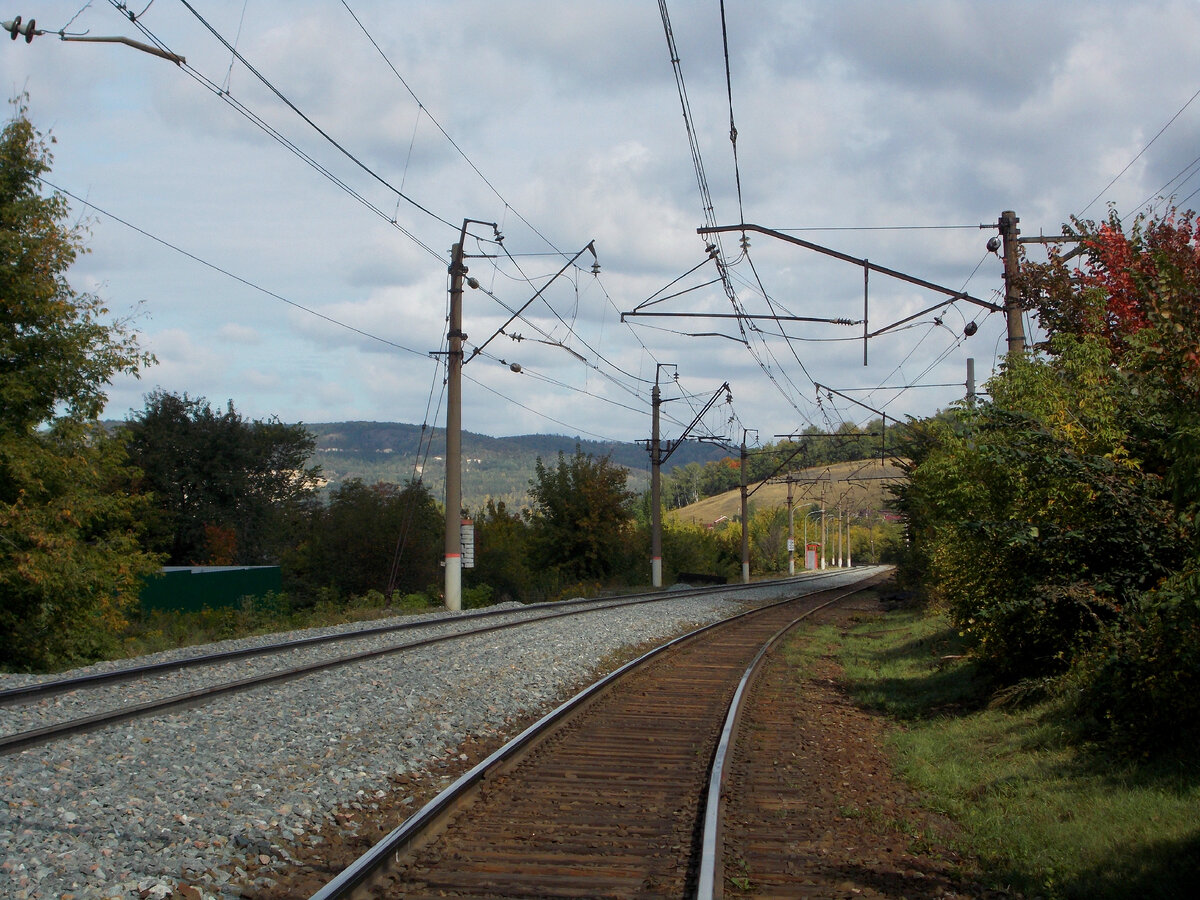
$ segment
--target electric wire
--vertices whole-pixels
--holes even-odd
[[[204,88],[208,90],[302,161],[369,210],[397,229],[420,248],[443,264],[447,263],[447,257],[435,250],[398,222],[395,217],[376,205],[270,124],[228,91],[189,64],[181,63],[180,68]],[[131,16],[131,20],[146,39],[163,51],[172,52],[167,44],[161,40],[142,23]],[[109,0],[118,10],[124,11],[124,5],[116,0]]]
[[[371,178],[419,211],[453,229],[453,224],[394,186],[351,152],[305,113],[255,67],[196,10],[188,0],[178,1],[224,46],[274,95],[339,152]]]
[[[605,357],[598,349],[594,347],[580,335],[574,331],[551,305],[544,293],[540,298],[543,304],[567,329],[568,333],[579,341],[592,355],[601,360],[615,371],[633,380],[642,380],[631,373],[626,371]],[[508,252],[506,247],[501,244],[501,249],[517,269],[521,271],[519,263]],[[532,288],[534,285],[532,280],[526,279]],[[582,271],[577,265],[575,271]]]
[[[724,0],[719,0],[720,16],[729,113],[729,135],[732,149],[739,217],[739,221],[745,222],[740,172],[737,149],[737,129],[735,124],[734,115],[728,33]]]
[[[425,207],[399,189],[393,186],[351,153],[295,105],[241,54],[202,16],[185,0],[180,1],[204,26],[224,46],[279,99],[352,162],[369,175],[397,195],[398,201],[402,199],[428,215],[449,226],[448,221]],[[510,209],[536,234],[551,247],[555,246],[505,200],[483,174],[422,104],[348,4],[343,1],[343,6],[418,104],[419,111],[429,116],[446,138],[504,204],[506,210]],[[573,328],[547,303],[547,307],[562,323],[569,333],[574,334]],[[602,354],[582,341],[592,353],[601,358]],[[606,363],[618,371],[623,371],[606,359]],[[441,261],[441,255],[429,250]],[[373,207],[381,215],[386,216],[380,209]],[[391,224],[398,224],[393,216]],[[634,377],[629,373],[621,372],[629,377]]]
[[[587,435],[598,440],[619,443],[617,439],[609,436],[603,435],[572,425],[505,395],[497,390],[465,373],[463,377],[479,387],[511,404],[548,421],[566,428],[580,435]]]
[[[278,98],[298,115],[344,155],[369,175],[393,192],[400,198],[405,200],[421,211],[426,213],[438,221],[451,227],[454,227],[447,220],[429,210],[401,191],[392,186],[376,173],[355,157],[349,151],[333,138],[297,107],[272,84],[256,69],[233,47],[200,14],[185,0],[180,0],[183,4],[206,28],[219,41],[240,61]],[[245,115],[252,121],[269,134],[274,137],[290,149],[323,174],[332,179],[337,184],[349,193],[350,193],[362,202],[384,218],[388,219],[387,215],[381,210],[362,197],[338,179],[330,172],[298,148],[295,144],[291,142],[270,126],[250,111],[239,102],[234,104],[237,109]],[[222,91],[201,73],[195,70],[190,67],[184,66],[194,78],[228,102],[232,102],[233,98],[227,93]],[[443,256],[422,243],[414,236],[397,223],[394,219],[390,219],[391,224],[396,225],[408,236],[441,261],[445,260]],[[167,49],[166,45],[150,32],[140,23],[139,23],[131,16],[131,21],[135,21],[135,23],[144,34],[158,46],[162,49]],[[485,389],[523,408],[528,409],[530,408],[511,398],[504,397],[504,395],[499,392],[489,387]],[[547,245],[552,247],[555,246],[551,243],[534,228],[530,224],[531,229],[546,241]],[[567,424],[559,421],[538,412],[538,414],[561,425]],[[123,7],[115,0],[109,0],[119,9]],[[524,221],[519,212],[514,209],[513,212]],[[402,348],[414,353],[418,351],[413,351],[409,348],[401,347]],[[506,209],[513,208],[505,202]],[[307,311],[314,312],[304,307],[298,307]],[[326,318],[321,314],[313,312],[313,314]],[[551,308],[551,310],[557,317],[558,313]],[[285,302],[293,302],[281,297]],[[622,373],[630,377],[635,377],[626,373]],[[329,320],[336,323],[337,320]],[[425,114],[429,115],[427,109]],[[446,139],[450,140],[448,134]],[[364,332],[363,335],[370,336]],[[211,266],[217,268],[220,272],[219,267]],[[529,410],[536,413],[536,410]],[[197,258],[200,262],[204,261]],[[300,304],[292,304],[298,306]],[[343,325],[345,323],[337,323]],[[527,226],[530,223],[526,222]],[[617,371],[622,371],[618,368]],[[236,278],[238,276],[231,276]],[[561,317],[558,318],[562,321]]]
[[[803,420],[806,416],[799,407],[794,396],[785,389],[764,357],[769,357],[775,368],[782,369],[764,340],[762,351],[755,347],[747,331],[754,334],[758,330],[739,299],[730,277],[729,268],[719,234],[714,234],[710,248],[716,249],[713,255],[727,298],[738,317],[737,322],[745,347],[775,389]],[[681,105],[698,188],[700,192],[705,223],[710,228],[716,228],[715,213],[688,98],[681,62],[665,0],[659,0],[659,8]]]
[[[498,190],[428,110],[357,15],[345,0],[341,0],[343,6],[385,63],[416,103],[420,112],[424,113],[454,149],[483,182],[502,203],[506,211],[511,209],[518,219],[560,256],[565,256],[564,252],[560,250],[503,197]]]
[[[1128,164],[1094,197],[1079,212],[1074,218],[1080,218],[1127,172],[1180,116],[1200,95],[1200,89],[1198,89],[1169,120],[1160,129],[1150,141],[1143,146]]]
[[[860,232],[893,231],[946,230],[979,230],[980,225],[904,225],[902,226],[812,226],[775,228],[771,230],[788,233],[821,232]]]
[[[1194,177],[1200,169],[1200,155],[1189,163],[1167,182],[1139,204],[1139,208],[1149,207],[1154,200],[1167,200],[1166,192],[1178,181],[1180,188]],[[1157,202],[1152,209],[1157,208]]]
[[[299,310],[350,332],[393,348],[423,357],[428,354],[348,324],[290,299],[232,272],[138,226],[123,218],[39,176],[39,180],[49,188],[157,243],[215,272]]]

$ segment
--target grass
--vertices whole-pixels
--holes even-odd
[[[1194,748],[1157,761],[1129,761],[1076,741],[1065,703],[1059,698],[1018,709],[991,707],[954,630],[940,616],[898,611],[852,627],[840,636],[839,656],[848,686],[858,702],[882,711],[903,725],[893,732],[892,747],[900,773],[925,794],[928,804],[960,824],[960,850],[977,857],[996,886],[1009,885],[1034,898],[1179,898],[1196,896],[1200,882],[1200,769]]]
[[[366,595],[339,602],[324,600],[301,605],[296,603],[286,594],[269,594],[263,597],[246,597],[235,607],[206,608],[196,612],[156,611],[135,615],[121,637],[121,656],[133,657],[175,648],[216,642],[229,639],[370,620],[394,615],[427,611],[436,602],[423,594],[395,595],[389,604],[380,592],[371,592]]]

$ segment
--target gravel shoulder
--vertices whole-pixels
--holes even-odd
[[[666,639],[764,601],[785,589],[767,586],[717,596],[689,597],[554,620],[328,671],[286,684],[258,688],[175,714],[151,716],[0,758],[0,896],[21,900],[198,897],[227,899],[267,893],[310,849],[369,839],[373,829],[387,831],[470,764],[478,748],[492,747],[611,667],[626,648]]]

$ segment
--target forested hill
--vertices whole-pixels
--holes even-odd
[[[649,484],[649,457],[646,448],[636,443],[604,442],[560,435],[525,435],[499,438],[463,432],[463,496],[465,505],[472,511],[483,508],[488,498],[506,502],[513,510],[524,505],[538,457],[551,464],[560,452],[571,455],[577,446],[585,453],[607,457],[630,470],[629,488],[642,492]],[[304,424],[317,438],[317,448],[311,462],[322,466],[322,475],[332,486],[351,478],[359,478],[369,484],[381,481],[403,483],[412,478],[422,452],[422,427],[399,423],[361,422]],[[420,473],[422,480],[436,498],[444,489],[445,429],[433,429],[432,442]],[[726,453],[710,444],[686,442],[671,456],[663,471],[694,462],[702,464],[722,458]]]

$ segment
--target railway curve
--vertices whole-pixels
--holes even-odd
[[[313,900],[406,897],[682,897],[695,895],[701,876],[702,825],[711,766],[729,707],[749,664],[767,640],[801,617],[883,576],[878,570],[857,574],[858,586],[815,593],[699,630],[633,662],[563,706],[477,766],[313,896]]]

